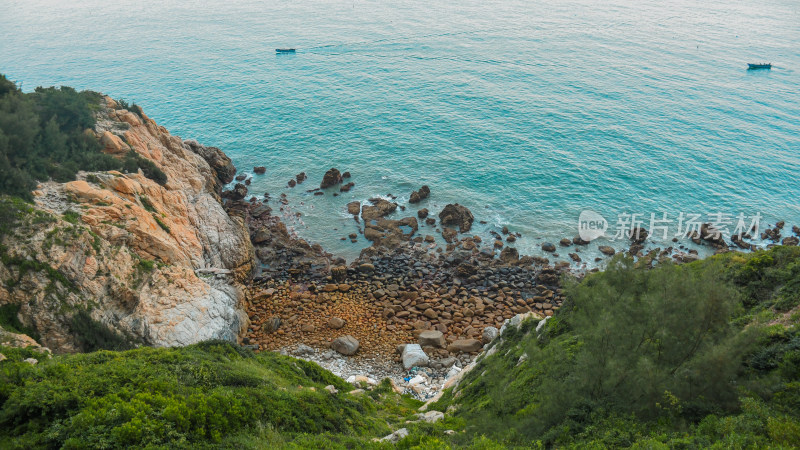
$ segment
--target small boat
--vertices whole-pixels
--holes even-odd
[[[767,70],[771,69],[771,63],[749,63],[748,66],[748,70],[769,69]]]
[[[295,53],[297,49],[293,48],[278,48],[274,50],[277,52],[275,53]]]

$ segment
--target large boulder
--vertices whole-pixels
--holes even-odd
[[[429,358],[422,349],[419,344],[408,344],[403,347],[402,356],[403,366],[406,370],[410,370],[413,367],[426,367],[429,363]]]
[[[474,222],[474,218],[470,210],[464,206],[461,205],[457,204],[448,204],[439,214],[440,223],[443,225],[450,225],[459,227],[459,231],[462,233],[468,232],[471,228],[472,223]]]
[[[320,188],[323,189],[342,183],[342,176],[339,170],[335,168],[331,168],[326,172],[320,185]]]
[[[347,204],[347,209],[349,214],[356,216],[358,216],[360,212],[361,208],[361,204],[358,201],[354,201]]]
[[[787,246],[796,246],[800,243],[800,239],[797,239],[799,238],[794,236],[790,236],[785,238],[782,240],[782,245]]]
[[[338,317],[332,317],[328,322],[328,326],[333,329],[339,329],[343,328],[346,324],[346,321]]]
[[[356,353],[359,347],[359,341],[354,337],[350,335],[347,335],[334,339],[331,344],[331,348],[341,354],[348,356],[352,355]]]
[[[475,352],[481,349],[483,345],[481,341],[476,339],[460,339],[462,340],[457,340],[448,346],[448,351],[455,353],[462,352],[466,353],[470,353]]]
[[[599,245],[598,250],[605,255],[609,256],[613,256],[616,252],[614,248],[609,246],[600,246]]]
[[[500,252],[499,258],[502,262],[507,264],[511,264],[515,263],[519,261],[519,254],[517,249],[512,247],[506,247]]]
[[[495,327],[489,326],[485,327],[482,333],[482,342],[485,344],[489,343],[499,336],[499,330]]]
[[[396,443],[408,436],[409,432],[406,428],[402,428],[380,439],[379,441],[383,442]]]
[[[632,242],[636,244],[642,244],[646,240],[649,235],[648,230],[643,227],[636,227],[629,231],[629,237]]]
[[[445,347],[445,340],[444,336],[442,332],[437,330],[428,330],[420,333],[418,339],[420,346],[425,347],[429,346],[432,347]]]
[[[713,246],[717,248],[726,248],[727,244],[723,238],[721,231],[709,223],[705,223],[701,225],[701,229],[700,231],[702,239],[708,242]]]
[[[413,236],[418,230],[418,223],[416,217],[408,217],[398,220],[392,220],[380,218],[376,220],[372,220],[365,224],[364,237],[375,244],[390,248],[395,248],[401,244],[410,241]]]

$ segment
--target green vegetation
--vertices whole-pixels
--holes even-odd
[[[38,335],[34,329],[25,326],[19,321],[18,314],[21,308],[20,304],[9,303],[4,305],[0,306],[0,328],[12,333],[21,334],[25,334],[34,338],[34,339],[38,339]]]
[[[568,303],[536,333],[537,321],[531,321],[505,335],[495,354],[485,358],[466,377],[459,391],[446,393],[434,408],[444,411],[449,405],[458,408],[455,417],[465,422],[467,433],[454,437],[453,444],[462,444],[482,433],[507,445],[530,445],[537,442],[547,446],[585,448],[598,447],[696,448],[713,446],[743,448],[800,447],[800,330],[797,326],[798,315],[780,313],[796,302],[799,277],[800,247],[780,247],[751,255],[727,254],[683,266],[664,264],[652,269],[636,268],[630,260],[616,259],[607,270],[568,287]]]
[[[72,210],[68,210],[63,213],[63,219],[68,222],[73,224],[77,224],[80,219],[80,214],[77,212]]]
[[[85,310],[80,310],[70,318],[69,327],[82,351],[89,352],[100,350],[126,350],[135,347],[128,337],[118,333],[92,318],[89,312]]]
[[[161,229],[162,228],[165,232],[170,233],[170,228],[155,214],[152,215],[152,216]]]
[[[154,269],[156,265],[155,261],[146,259],[140,259],[138,263],[139,267],[146,272],[152,272]]]
[[[38,182],[52,179],[60,182],[74,180],[78,170],[96,171],[117,170],[134,173],[141,168],[146,176],[161,184],[166,184],[166,175],[150,161],[135,154],[128,154],[122,161],[102,152],[100,144],[93,134],[85,131],[95,126],[94,111],[98,109],[101,98],[100,94],[88,91],[79,92],[69,87],[38,88],[32,93],[23,93],[4,76],[0,74],[0,194],[8,194],[32,201],[31,192]],[[140,108],[133,104],[133,111],[141,114]]]
[[[291,446],[294,441],[331,448],[367,444],[371,437],[390,433],[387,421],[399,424],[420,403],[394,395],[387,384],[361,395],[347,395],[352,387],[315,364],[270,353],[258,355],[226,342],[212,341],[183,348],[167,349],[143,348],[121,352],[100,351],[88,354],[57,356],[51,360],[42,358],[37,366],[21,362],[24,353],[0,347],[9,360],[0,363],[0,440],[5,448],[63,447],[68,448],[108,448],[168,446],[182,448],[226,446],[232,448],[252,447]],[[331,384],[341,392],[333,396],[323,388]]]
[[[124,99],[115,100],[120,107],[121,108],[133,112],[143,119],[144,118],[142,108],[134,102],[130,104]]]

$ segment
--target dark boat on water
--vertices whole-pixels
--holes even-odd
[[[293,48],[278,48],[274,50],[277,52],[275,53],[295,53],[297,49]]]
[[[748,66],[748,70],[769,69],[771,69],[771,63],[749,63]]]

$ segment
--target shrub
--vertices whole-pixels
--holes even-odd
[[[84,310],[80,310],[71,317],[69,324],[70,330],[75,337],[78,344],[83,351],[88,352],[99,350],[123,350],[133,348],[133,345],[128,338],[110,329],[103,324],[93,319],[88,311]]]
[[[38,334],[34,328],[28,327],[21,323],[18,317],[18,314],[21,308],[20,304],[9,303],[4,305],[0,306],[0,326],[7,331],[14,333],[27,335],[36,339],[38,339]]]

